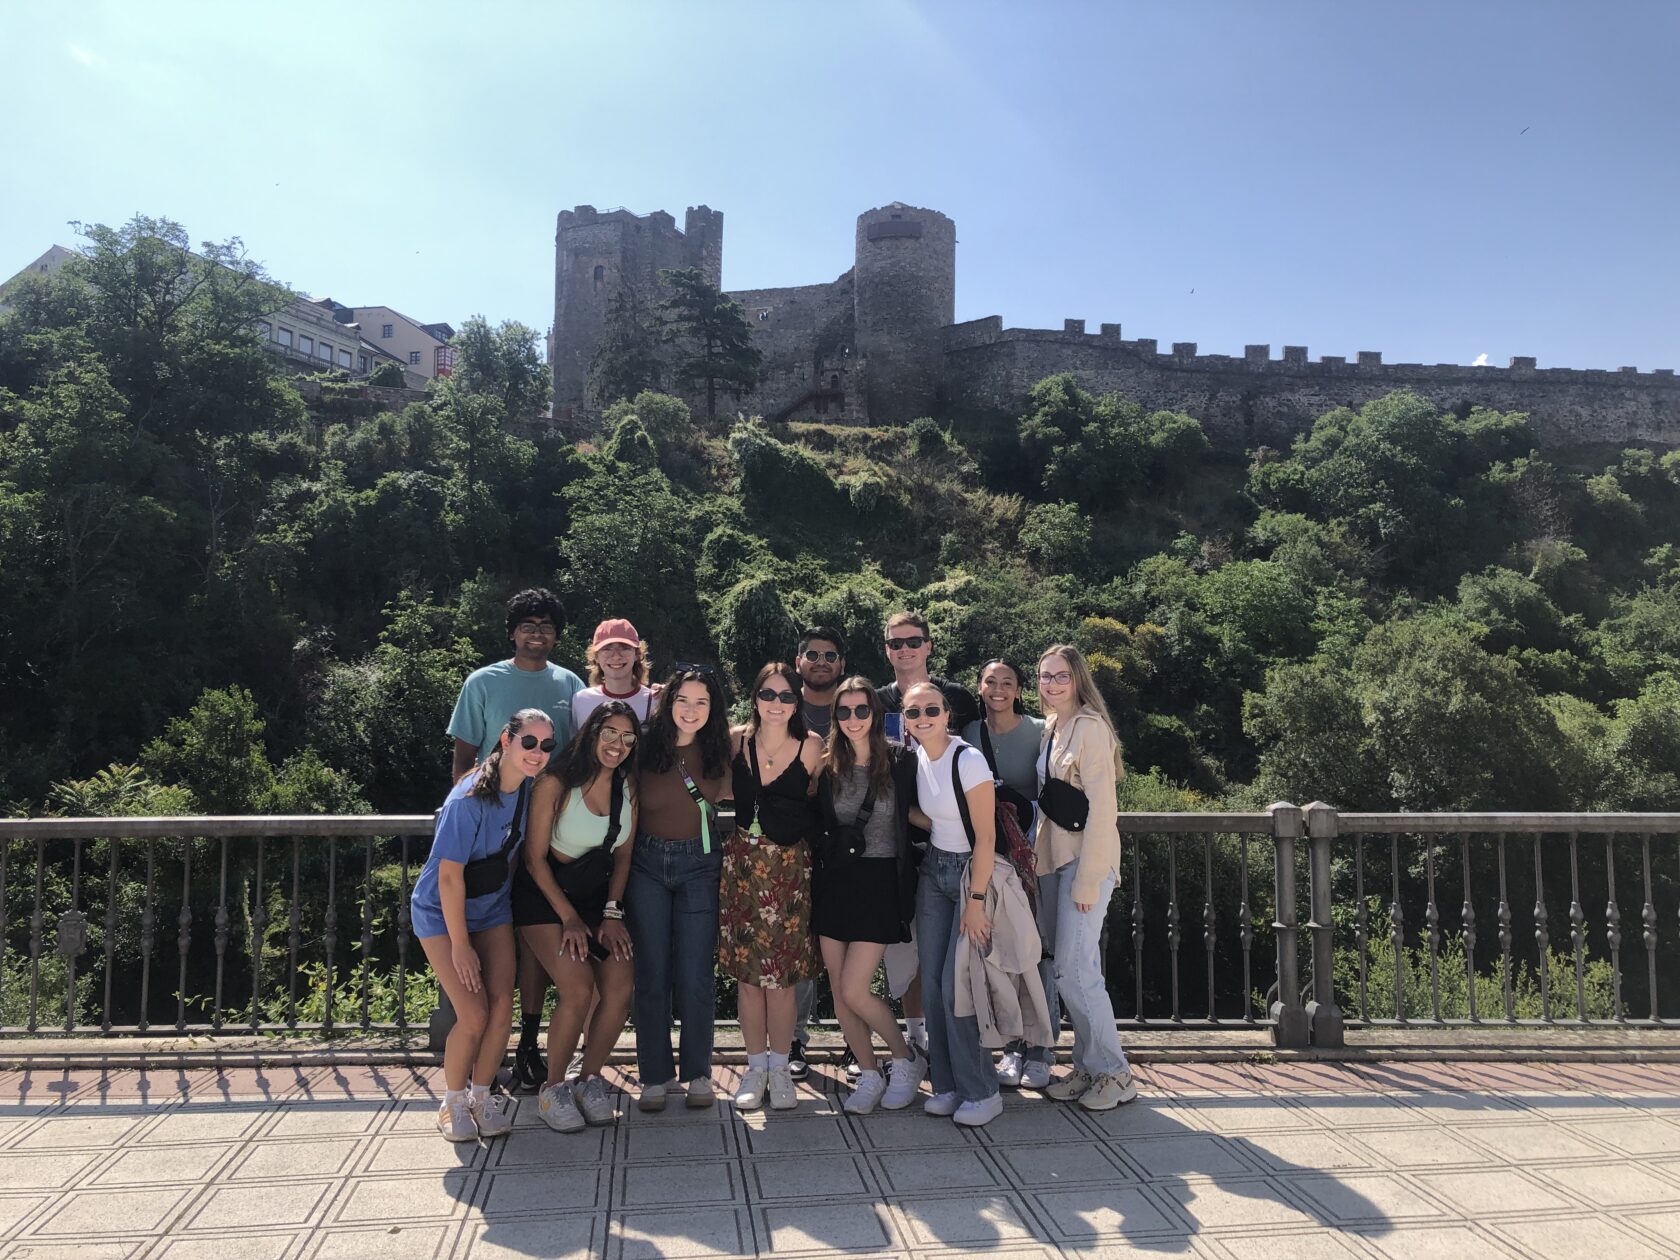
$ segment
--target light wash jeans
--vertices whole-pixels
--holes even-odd
[[[981,1046],[976,1016],[954,1016],[954,965],[962,913],[968,903],[962,875],[970,857],[965,853],[952,853],[930,846],[920,869],[917,897],[917,939],[927,1023],[930,1076],[934,1093],[956,1092],[963,1101],[983,1101],[1000,1092],[989,1052]]]
[[[1059,911],[1058,900],[1062,871],[1036,876],[1039,893],[1037,920],[1043,953],[1038,969],[1045,994],[1051,1029],[1059,1036],[1062,1020],[1055,973],[1054,958]],[[1015,1040],[1005,1050],[1023,1055],[1024,1061],[1053,1064],[1055,1060],[1055,1045],[1032,1046],[1021,1040]]]
[[[710,1076],[715,1026],[715,973],[722,860],[721,844],[706,855],[700,839],[665,841],[644,834],[636,837],[626,895],[627,924],[634,951],[634,1011],[639,1076],[644,1084],[664,1083],[678,1076],[683,1083]],[[680,1073],[671,1048],[672,1008],[680,1020]]]
[[[799,981],[794,987],[796,998],[796,1020],[793,1039],[802,1042],[808,1042],[808,1028],[813,1012],[816,994],[816,980]]]
[[[1054,972],[1060,999],[1074,1027],[1073,1069],[1095,1075],[1120,1073],[1128,1068],[1118,1035],[1112,1003],[1102,974],[1099,954],[1101,933],[1116,879],[1110,874],[1100,885],[1092,910],[1080,913],[1073,904],[1073,890],[1078,862],[1064,866],[1051,877],[1057,880]]]

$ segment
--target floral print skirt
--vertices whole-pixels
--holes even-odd
[[[724,844],[720,899],[719,961],[725,973],[742,983],[771,988],[787,988],[818,975],[821,964],[811,927],[811,860],[807,844],[783,846],[766,842],[754,843],[739,829]]]

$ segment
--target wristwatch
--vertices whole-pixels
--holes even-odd
[[[984,902],[986,898],[986,894],[979,892],[970,892],[970,899],[979,902]]]

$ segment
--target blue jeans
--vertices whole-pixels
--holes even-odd
[[[970,856],[930,847],[920,869],[917,897],[917,941],[927,1023],[930,1076],[934,1093],[956,1092],[964,1101],[983,1101],[999,1092],[989,1052],[981,1046],[976,1016],[954,1016],[954,965],[962,913],[968,903],[962,880]]]
[[[1058,1037],[1061,1027],[1061,1009],[1056,982],[1054,960],[1058,915],[1058,900],[1062,871],[1036,876],[1039,893],[1037,920],[1043,953],[1038,969],[1045,994],[1051,1029]],[[1054,1064],[1056,1045],[1034,1046],[1017,1039],[1005,1049],[1022,1055],[1024,1060]]]
[[[1084,913],[1074,907],[1073,892],[1078,862],[1062,867],[1053,877],[1058,879],[1054,968],[1060,999],[1075,1030],[1072,1059],[1075,1070],[1095,1074],[1114,1074],[1128,1069],[1118,1035],[1112,1003],[1102,974],[1099,954],[1101,933],[1115,883],[1112,874],[1103,880],[1092,909]]]
[[[712,854],[703,854],[700,840],[663,841],[644,834],[636,837],[626,895],[627,924],[634,951],[634,1019],[636,1028],[638,1072],[643,1084],[661,1084],[679,1076],[671,1045],[672,1009],[680,1021],[680,1079],[684,1082],[710,1077],[715,1021],[715,964],[719,917],[719,888],[722,866],[721,845],[714,844]]]

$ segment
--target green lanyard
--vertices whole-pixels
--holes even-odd
[[[711,804],[704,797],[678,754],[677,765],[685,786],[698,807],[700,815],[703,852],[708,854],[712,851],[710,817]]]

